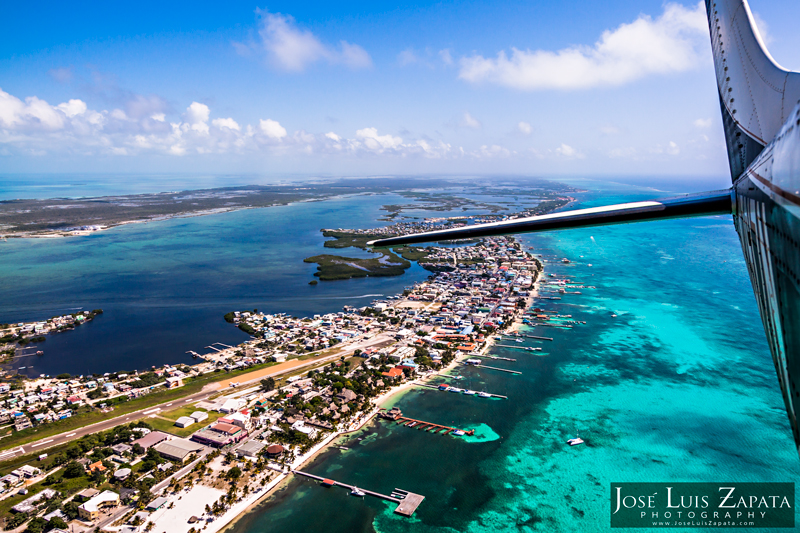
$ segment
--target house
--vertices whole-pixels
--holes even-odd
[[[172,377],[168,377],[166,380],[167,388],[170,389],[181,387],[184,384],[181,376],[176,376]]]
[[[166,504],[168,503],[168,499],[165,497],[158,497],[152,501],[146,506],[145,510],[150,512],[154,512],[162,508]]]
[[[118,470],[113,474],[115,481],[123,481],[129,477],[131,473],[132,472],[130,468],[123,468]]]
[[[94,463],[91,463],[88,467],[89,472],[93,472],[97,471],[102,472],[106,471],[107,469],[102,463],[102,461],[98,461]]]
[[[388,378],[392,378],[392,379],[400,377],[404,376],[403,375],[403,373],[402,369],[395,367],[386,372],[382,372],[382,375]]]
[[[112,491],[106,490],[88,500],[79,506],[78,509],[79,517],[83,519],[92,521],[98,518],[102,509],[110,507],[116,507],[119,503],[119,495]]]
[[[357,398],[357,394],[351,390],[344,388],[340,393],[336,395],[336,399],[337,398],[345,402],[349,402],[353,401]]]
[[[130,452],[132,449],[132,447],[128,445],[123,443],[119,443],[111,447],[112,450],[117,454],[124,454]]]
[[[270,458],[274,458],[279,456],[284,453],[285,449],[281,445],[277,444],[271,444],[267,449],[267,454]]]

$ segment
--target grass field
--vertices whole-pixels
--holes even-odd
[[[156,417],[146,420],[154,429],[175,435],[179,437],[187,437],[199,429],[214,422],[225,414],[215,412],[208,412],[208,418],[205,420],[185,428],[180,428],[173,423],[182,416],[188,416],[197,411],[207,412],[205,410],[190,406],[186,406],[171,411],[159,413]]]

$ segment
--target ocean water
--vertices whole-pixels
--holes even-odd
[[[496,347],[493,352],[518,361],[491,361],[490,365],[522,371],[519,377],[486,369],[458,367],[459,386],[507,395],[509,400],[489,400],[424,389],[410,391],[392,401],[409,417],[478,430],[474,439],[462,439],[432,434],[380,421],[339,442],[349,450],[329,449],[303,470],[387,494],[398,487],[427,497],[411,520],[393,514],[394,505],[374,498],[356,499],[340,488],[325,489],[308,479],[293,479],[232,527],[234,533],[269,533],[296,531],[365,532],[417,531],[422,532],[601,531],[610,530],[610,483],[632,481],[798,481],[800,469],[773,366],[731,218],[721,216],[525,236],[521,239],[546,261],[546,271],[597,287],[554,301],[540,300],[536,305],[588,322],[571,330],[541,327],[524,329],[535,334],[555,338],[552,342],[529,340],[519,346],[543,346],[541,354]],[[654,191],[622,185],[606,185],[581,196],[582,205],[651,198]],[[564,442],[577,432],[587,443],[571,448]]]
[[[368,252],[353,248],[338,250],[324,247],[321,228],[368,228],[386,225],[376,220],[386,215],[382,205],[414,205],[416,200],[397,194],[340,196],[329,200],[301,202],[289,205],[118,227],[86,236],[54,239],[10,239],[0,242],[0,323],[40,320],[82,309],[103,308],[103,316],[72,331],[49,336],[40,346],[29,348],[11,367],[26,375],[70,373],[75,375],[125,370],[140,370],[169,363],[192,362],[189,352],[208,353],[212,343],[234,344],[247,339],[246,335],[221,319],[230,310],[252,309],[303,316],[339,311],[344,305],[363,306],[380,296],[401,293],[405,287],[430,275],[415,263],[403,276],[325,282],[310,286],[317,265],[303,263],[304,258],[324,253],[356,257],[372,257]],[[66,176],[48,181],[45,176],[0,177],[0,190],[7,185],[14,195],[33,198],[36,194],[74,196],[133,193],[239,184],[224,176],[192,177],[169,175],[139,178]],[[496,203],[513,210],[533,204],[528,195],[500,196],[472,192],[477,201]],[[485,211],[467,206],[445,213],[426,209],[421,201],[421,208],[408,209],[398,219],[430,216],[479,214]],[[467,195],[473,188],[458,183],[450,189],[431,191]]]
[[[496,347],[495,352],[518,361],[492,361],[490,366],[520,370],[519,377],[486,369],[458,368],[459,386],[507,395],[509,400],[489,400],[422,389],[408,392],[392,400],[407,416],[476,430],[475,438],[459,439],[378,422],[341,442],[349,450],[329,449],[304,469],[386,494],[396,487],[427,496],[411,520],[393,514],[394,505],[371,498],[355,499],[342,489],[324,489],[309,480],[293,480],[232,527],[235,533],[258,533],[290,531],[371,532],[608,531],[610,482],[628,481],[797,481],[800,469],[752,291],[730,217],[713,217],[523,236],[522,241],[546,261],[546,271],[597,287],[536,304],[588,322],[571,330],[538,327],[530,332],[555,338],[552,342],[527,341],[519,346],[543,346],[541,354]],[[103,307],[107,313],[89,325],[47,339],[42,357],[30,356],[19,363],[25,373],[78,373],[137,368],[188,359],[185,350],[201,351],[212,342],[233,343],[247,337],[221,319],[227,310],[247,308],[304,315],[338,310],[344,304],[365,305],[377,295],[394,294],[429,274],[415,265],[404,277],[349,280],[309,286],[315,266],[302,263],[302,258],[324,252],[320,227],[377,227],[383,204],[410,203],[398,195],[352,197],[118,228],[85,237],[55,240],[11,240],[0,243],[0,321],[40,319],[79,308]],[[579,195],[581,206],[649,198],[674,192],[665,184],[643,186],[575,179],[570,184],[590,191]],[[564,442],[578,431],[587,444],[570,449]],[[443,213],[414,210],[413,216]],[[149,191],[166,190],[154,181]],[[107,194],[122,193],[111,184]],[[694,183],[692,190],[713,188]]]
[[[131,224],[85,236],[55,239],[10,239],[0,244],[0,322],[39,320],[80,309],[102,308],[105,314],[73,331],[51,335],[39,347],[45,355],[23,357],[14,364],[26,375],[69,373],[78,374],[148,368],[153,365],[193,361],[186,351],[209,353],[207,346],[214,342],[229,344],[245,341],[248,336],[222,319],[228,311],[257,308],[261,311],[302,316],[338,311],[345,305],[364,306],[379,296],[399,293],[406,287],[430,274],[415,264],[401,277],[322,282],[310,287],[316,265],[304,263],[303,258],[323,253],[357,256],[370,255],[353,248],[339,251],[323,247],[322,227],[364,228],[376,226],[382,204],[402,201],[395,194],[351,197],[144,224]]]

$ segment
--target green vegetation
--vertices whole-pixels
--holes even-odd
[[[253,336],[257,336],[257,332],[256,331],[253,327],[248,324],[244,322],[242,322],[238,324],[238,328],[249,335]]]
[[[402,257],[407,260],[416,262],[426,258],[430,253],[430,251],[424,248],[403,246],[392,249],[396,253]]]
[[[364,249],[368,249],[367,242],[386,237],[389,235],[345,232],[326,230],[322,231],[324,237],[332,237],[334,240],[325,241],[324,246],[328,248],[334,248],[339,249],[353,247]]]
[[[234,323],[235,319],[235,313],[233,312],[228,312],[230,313],[226,313],[224,316],[225,321],[229,323]]]
[[[194,424],[184,428],[180,428],[174,425],[175,421],[182,416],[188,416],[200,409],[190,406],[186,406],[171,411],[159,413],[157,417],[148,420],[148,424],[157,430],[175,435],[179,437],[187,437],[202,427],[212,423],[224,415],[218,412],[208,412],[208,418],[198,424]]]
[[[379,258],[360,259],[329,255],[319,255],[303,259],[307,263],[314,263],[318,264],[318,270],[314,275],[325,281],[366,277],[370,276],[375,277],[397,276],[402,274],[411,266],[410,262],[397,256],[389,251]]]

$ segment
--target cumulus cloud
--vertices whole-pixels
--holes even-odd
[[[520,121],[517,126],[518,131],[523,134],[528,135],[532,132],[532,128],[529,122]]]
[[[555,151],[556,155],[569,159],[582,159],[586,156],[574,148],[566,144],[562,143]]]
[[[693,123],[695,127],[705,129],[705,128],[709,128],[712,124],[713,122],[711,118],[706,118],[708,119],[696,119]]]
[[[470,112],[465,112],[459,124],[462,127],[472,129],[480,129],[482,126],[481,122],[471,116]]]
[[[489,83],[522,90],[570,90],[606,86],[619,86],[655,74],[666,74],[685,71],[702,64],[707,46],[707,24],[703,2],[690,9],[677,4],[667,4],[662,15],[655,19],[643,14],[635,21],[604,32],[594,46],[575,46],[556,51],[512,49],[510,56],[504,51],[500,51],[495,58],[486,58],[480,55],[461,58],[459,78],[472,83]]]
[[[292,16],[258,10],[258,14],[263,18],[259,29],[260,45],[247,45],[240,43],[233,43],[236,50],[243,54],[254,47],[263,48],[272,63],[283,70],[294,72],[300,72],[310,65],[319,61],[325,61],[331,64],[341,64],[353,69],[367,68],[373,65],[370,55],[360,46],[343,40],[339,42],[339,48],[322,43],[311,31],[299,28]]]
[[[349,157],[417,157],[431,159],[471,157],[475,158],[506,157],[515,153],[497,145],[487,145],[470,153],[443,141],[422,137],[413,138],[409,131],[400,135],[379,131],[377,127],[368,126],[358,129],[350,137],[331,131],[321,135],[301,130],[291,133],[275,119],[256,119],[254,124],[242,124],[229,117],[215,117],[212,109],[206,103],[192,102],[180,113],[156,113],[138,118],[122,109],[94,110],[82,100],[74,99],[54,105],[33,96],[23,100],[0,90],[0,155],[44,155],[54,153],[80,153],[88,155],[133,156],[143,154],[164,154],[178,157],[201,154],[231,154],[264,153],[285,155],[300,154],[336,154]]]
[[[242,130],[241,129],[238,123],[234,119],[230,118],[221,118],[212,120],[212,125],[216,126],[217,128],[238,131]]]
[[[287,130],[276,121],[269,119],[264,120],[262,119],[259,123],[259,127],[262,133],[268,137],[274,139],[281,139],[287,135]]]

